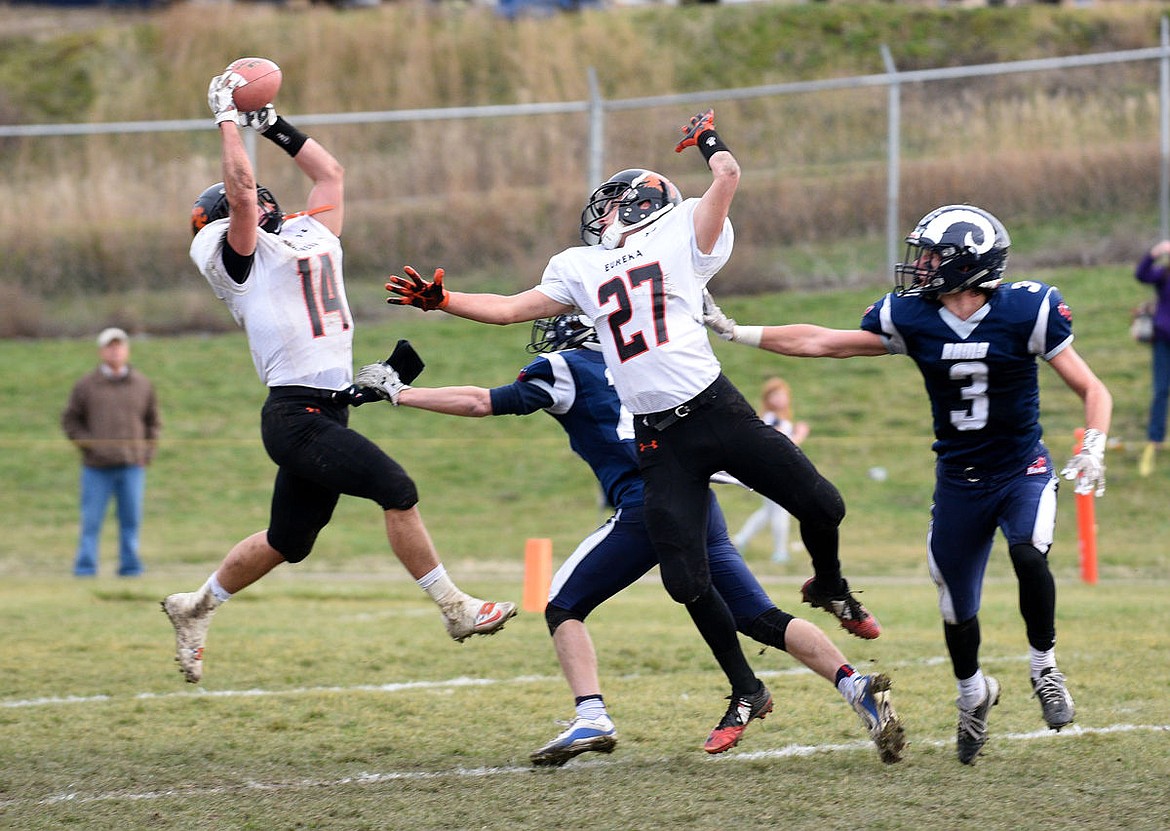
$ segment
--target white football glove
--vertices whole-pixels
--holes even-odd
[[[739,326],[735,320],[727,316],[715,302],[708,290],[704,287],[703,294],[703,312],[702,323],[717,334],[723,340],[736,342],[756,347],[760,347],[763,331],[763,326]]]
[[[734,319],[728,317],[715,302],[709,291],[704,287],[703,294],[703,314],[702,321],[705,326],[715,332],[721,339],[729,341],[734,340],[736,323]]]
[[[398,399],[400,391],[411,388],[402,381],[395,370],[385,363],[374,363],[362,367],[358,372],[355,378],[355,386],[365,390],[369,390],[382,399],[390,401],[394,406],[398,406]]]
[[[1106,442],[1106,436],[1101,430],[1087,429],[1084,434],[1081,451],[1070,459],[1060,474],[1067,480],[1075,480],[1074,492],[1079,495],[1094,495],[1099,498],[1104,494],[1106,485],[1105,478],[1105,467],[1103,459]]]
[[[276,122],[278,116],[273,104],[269,103],[263,108],[259,110],[238,113],[237,122],[241,127],[250,127],[258,132],[263,133]]]
[[[232,94],[235,88],[245,83],[245,79],[236,72],[226,72],[211,78],[208,90],[208,104],[215,118],[216,126],[225,121],[237,121],[238,111]]]

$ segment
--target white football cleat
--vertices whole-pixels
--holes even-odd
[[[447,631],[450,637],[457,642],[461,642],[474,635],[491,635],[502,629],[505,623],[516,614],[517,610],[514,603],[483,601],[469,596],[464,599],[442,607]]]
[[[161,605],[175,629],[176,641],[176,651],[175,660],[178,664],[181,672],[189,683],[197,683],[201,680],[204,645],[212,617],[218,605],[210,591],[203,590],[196,592],[178,593],[170,595],[162,601]]]
[[[567,725],[564,731],[547,744],[530,754],[530,761],[535,766],[548,767],[559,767],[578,755],[587,752],[611,753],[617,745],[616,729],[609,715],[602,715],[594,719],[587,719],[577,716]]]

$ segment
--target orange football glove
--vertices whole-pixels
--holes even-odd
[[[686,148],[696,145],[700,134],[706,131],[715,129],[713,108],[691,117],[689,124],[680,128],[685,137],[675,146],[675,152],[680,153]]]
[[[411,305],[426,311],[445,308],[449,300],[449,295],[443,286],[444,268],[436,268],[432,282],[424,281],[412,267],[404,266],[406,278],[393,274],[385,285],[386,290],[392,294],[385,302],[396,305]]]

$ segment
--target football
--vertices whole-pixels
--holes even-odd
[[[224,72],[234,72],[244,78],[244,83],[233,90],[233,99],[238,110],[242,112],[249,112],[261,109],[274,101],[282,83],[282,72],[277,64],[265,58],[255,57],[244,57],[230,63]]]

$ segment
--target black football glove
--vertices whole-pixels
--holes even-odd
[[[388,364],[397,374],[403,383],[412,384],[425,368],[425,364],[408,340],[400,339],[392,353],[384,363]]]

